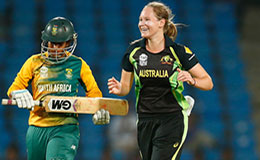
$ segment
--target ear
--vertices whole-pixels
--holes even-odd
[[[166,22],[166,20],[165,19],[161,19],[159,22],[159,27],[163,28],[165,26]]]

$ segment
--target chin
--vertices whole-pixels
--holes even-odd
[[[147,34],[142,34],[141,32],[141,37],[144,38],[148,38],[151,37]]]

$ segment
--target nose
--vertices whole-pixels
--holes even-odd
[[[138,26],[144,25],[144,22],[143,21],[139,21]]]
[[[58,44],[53,44],[53,48],[59,48],[61,46]]]

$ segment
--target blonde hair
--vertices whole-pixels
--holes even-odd
[[[164,28],[164,33],[170,37],[174,42],[177,36],[177,29],[176,24],[174,24],[172,20],[173,20],[174,16],[170,8],[164,4],[163,3],[154,1],[149,3],[144,7],[152,7],[156,17],[157,17],[158,20],[165,19],[166,22]]]

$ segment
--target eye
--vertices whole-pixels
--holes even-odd
[[[60,46],[64,43],[62,42],[50,42],[54,45],[58,45]]]

